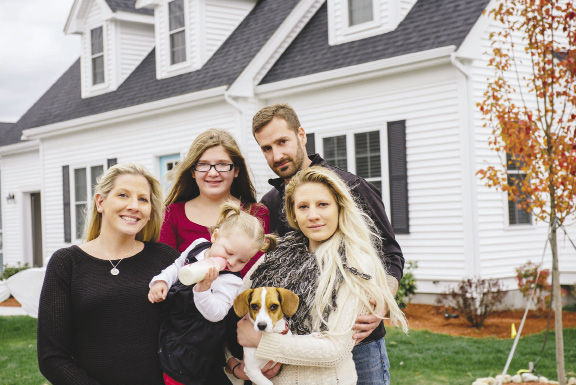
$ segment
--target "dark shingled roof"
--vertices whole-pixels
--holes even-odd
[[[106,2],[113,12],[120,11],[124,11],[138,13],[153,15],[155,10],[151,9],[145,8],[136,9],[135,6],[136,0],[106,0]]]
[[[14,123],[6,123],[0,122],[0,146],[3,146],[21,142],[20,138],[22,134],[22,130],[16,128]]]
[[[297,4],[299,0],[261,0],[231,35],[200,70],[161,80],[156,80],[155,50],[151,52],[116,91],[85,99],[81,99],[80,70],[80,60],[76,61],[36,103],[28,110],[15,125],[23,130],[124,108],[217,87],[229,85],[233,82]]]
[[[80,60],[73,64],[69,69],[24,115],[13,127],[19,131],[115,110],[217,87],[231,85],[299,1],[295,0],[260,0],[249,14],[232,34],[202,68],[193,72],[161,80],[156,79],[155,51],[151,52],[116,91],[85,99],[80,98]],[[261,83],[269,83],[344,67],[450,45],[459,46],[478,18],[489,0],[419,0],[396,30],[382,35],[335,46],[328,46],[327,16],[326,3],[322,6],[268,73]],[[133,8],[134,0],[106,0],[114,11],[129,5]]]
[[[458,47],[462,42],[490,0],[419,0],[400,24],[397,29],[386,34],[333,46],[328,45],[327,4],[323,5],[267,74],[261,83],[272,83],[278,81],[393,57],[453,45]]]

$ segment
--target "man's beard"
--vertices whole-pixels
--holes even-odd
[[[301,170],[302,165],[305,159],[305,154],[302,148],[302,145],[299,145],[298,148],[295,159],[288,158],[278,163],[281,163],[288,159],[289,163],[285,171],[281,171],[276,165],[273,170],[278,176],[284,179],[288,179],[292,177]]]

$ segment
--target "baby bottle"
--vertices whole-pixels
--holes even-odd
[[[178,277],[180,281],[185,285],[189,286],[203,280],[208,272],[210,267],[215,266],[219,271],[223,270],[226,266],[226,259],[222,257],[210,257],[191,264],[186,265],[180,268],[178,273]]]

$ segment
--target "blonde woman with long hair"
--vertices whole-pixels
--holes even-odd
[[[166,243],[182,253],[195,240],[201,238],[210,239],[209,227],[216,225],[221,204],[230,200],[240,205],[246,211],[260,220],[264,227],[265,232],[269,234],[269,211],[264,205],[256,203],[256,195],[245,160],[234,137],[225,130],[212,128],[198,135],[191,145],[187,155],[169,174],[169,180],[172,185],[165,202],[167,207],[165,219],[160,236],[160,242]],[[262,254],[258,253],[241,272],[242,277]]]
[[[163,384],[157,353],[161,306],[147,301],[148,283],[152,277],[175,260],[179,255],[173,248],[157,242],[162,222],[162,191],[160,183],[140,164],[129,163],[112,166],[99,180],[89,213],[84,235],[85,243],[61,249],[54,253],[48,264],[41,294],[38,319],[38,359],[40,371],[53,384],[103,384],[114,385],[135,384],[158,385]]]
[[[279,240],[278,248],[264,257],[249,273],[245,281],[250,287],[269,286],[285,287],[300,296],[300,307],[290,321],[290,327],[295,336],[256,333],[248,320],[242,320],[238,326],[238,338],[241,345],[257,347],[256,357],[284,363],[284,368],[272,381],[277,384],[356,384],[357,378],[352,352],[355,343],[353,325],[358,314],[378,314],[384,309],[389,309],[392,324],[400,326],[405,333],[408,329],[406,319],[396,303],[387,283],[386,272],[381,263],[374,247],[376,234],[370,230],[370,221],[355,203],[346,184],[332,171],[323,167],[311,167],[301,171],[292,178],[286,189],[286,216],[294,231]],[[370,299],[375,300],[376,306],[371,305]]]

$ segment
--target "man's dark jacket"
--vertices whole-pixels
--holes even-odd
[[[309,157],[312,162],[310,166],[320,166],[329,168],[341,177],[348,185],[356,202],[373,221],[381,237],[383,255],[380,256],[389,275],[395,277],[399,283],[403,275],[404,261],[401,249],[395,238],[393,230],[385,212],[385,208],[378,189],[364,179],[327,163],[317,153]],[[274,187],[262,197],[261,201],[268,209],[270,213],[270,231],[282,236],[293,230],[287,222],[284,204],[285,183],[282,178],[269,179],[269,183]],[[382,324],[371,335],[361,342],[370,342],[381,337],[385,334]]]

